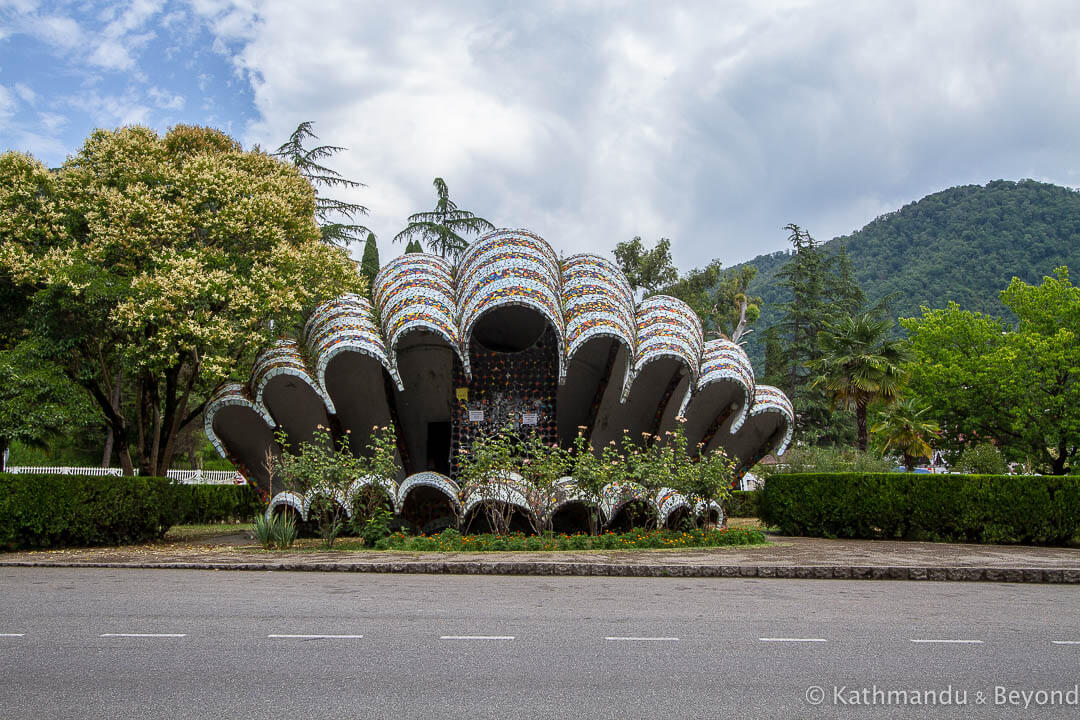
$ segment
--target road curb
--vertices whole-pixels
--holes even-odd
[[[400,561],[357,563],[311,562],[140,562],[134,563],[110,562],[0,561],[0,567],[36,567],[245,571],[334,572],[436,574],[637,577],[821,579],[1031,583],[1060,584],[1080,584],[1080,568],[1035,568],[902,566],[776,565],[629,564],[584,562]]]

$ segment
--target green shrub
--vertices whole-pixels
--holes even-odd
[[[965,448],[960,454],[954,469],[962,473],[971,474],[1003,475],[1008,473],[1008,466],[1005,459],[1000,450],[990,443],[983,443],[972,447]]]
[[[37,548],[118,544],[148,541],[160,537],[183,516],[188,501],[181,485],[174,485],[166,478],[135,477],[17,474],[0,474],[0,549]]]
[[[959,542],[1052,545],[1080,545],[1080,477],[887,473],[806,473],[772,475],[766,483],[761,498],[761,519],[768,524],[778,526],[783,534],[843,538],[891,538]]]
[[[733,491],[723,502],[725,517],[756,518],[760,516],[760,503],[761,489],[746,491]]]
[[[765,536],[760,530],[747,528],[721,528],[712,530],[696,529],[681,531],[639,529],[619,534],[608,532],[596,536],[583,534],[572,535],[549,533],[528,536],[518,533],[503,535],[486,534],[462,535],[455,530],[449,529],[435,535],[410,536],[398,531],[376,541],[373,548],[381,550],[428,551],[544,551],[633,549],[707,547],[761,544],[765,542]]]
[[[253,486],[247,485],[218,485],[194,484],[178,486],[179,501],[182,508],[182,514],[176,524],[206,524],[224,522],[244,522],[263,510],[264,506]]]

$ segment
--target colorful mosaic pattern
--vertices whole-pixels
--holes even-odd
[[[655,501],[655,505],[657,510],[659,523],[661,526],[666,524],[669,520],[672,514],[681,508],[686,508],[689,512],[690,508],[690,503],[684,495],[670,488],[662,488],[657,494]]]
[[[629,503],[637,501],[643,501],[655,505],[653,499],[649,497],[647,489],[637,483],[628,481],[610,483],[602,489],[599,508],[606,523],[611,521],[620,510]]]
[[[348,294],[319,306],[309,319],[305,327],[305,340],[315,359],[316,375],[320,384],[325,383],[326,370],[332,358],[343,352],[354,352],[370,356],[386,369],[400,391],[403,386],[394,364],[390,362],[381,331],[375,322],[371,305],[366,299],[356,295]]]
[[[654,295],[644,300],[638,308],[636,315],[636,349],[632,374],[623,391],[623,400],[629,393],[633,380],[647,364],[663,357],[673,357],[684,363],[691,376],[691,389],[696,382],[702,354],[703,339],[700,321],[694,312],[682,300],[664,295]]]
[[[266,387],[273,378],[282,375],[288,375],[298,378],[308,386],[322,399],[329,413],[337,412],[334,405],[324,388],[322,382],[314,379],[309,371],[307,363],[298,344],[292,339],[279,340],[270,348],[259,354],[253,366],[250,385],[255,388],[255,403],[265,406],[263,397]]]
[[[291,508],[300,516],[302,520],[306,520],[308,504],[302,495],[288,491],[283,491],[274,496],[269,503],[265,512],[265,515],[268,520],[280,509]]]
[[[214,420],[219,411],[229,406],[241,406],[249,409],[265,421],[266,425],[272,430],[276,426],[274,421],[264,406],[255,403],[247,387],[238,383],[228,383],[220,387],[213,395],[208,403],[204,412],[204,432],[213,446],[223,458],[229,458],[236,464],[236,460],[223,444],[218,435],[214,426]]]
[[[751,400],[755,391],[755,380],[751,363],[742,347],[726,339],[717,339],[705,343],[698,382],[693,394],[685,399],[678,413],[684,416],[693,408],[693,399],[705,388],[713,383],[730,382],[737,384],[741,389],[744,398],[739,413],[732,422],[731,432],[738,430],[748,416],[751,408]],[[715,412],[718,408],[708,408],[704,410]]]
[[[560,349],[563,345],[564,327],[560,293],[561,276],[558,259],[551,247],[542,239],[528,232],[502,230],[488,234],[471,245],[462,258],[458,276],[457,302],[460,313],[461,341],[463,350],[468,350],[474,325],[486,311],[499,306],[523,306],[531,308],[545,316],[558,335]],[[565,374],[564,352],[559,352],[559,374],[561,379]],[[471,371],[466,363],[466,374]]]
[[[566,322],[566,353],[568,362],[589,339],[598,336],[614,337],[627,348],[629,358],[633,356],[636,343],[633,297],[624,275],[608,261],[596,255],[582,254],[569,257],[562,266],[562,299]],[[631,371],[627,362],[626,373]]]
[[[792,440],[794,429],[794,414],[792,404],[786,395],[777,387],[762,385],[756,388],[755,400],[748,417],[752,417],[767,413],[775,413],[781,416],[784,429],[784,433],[780,443],[773,448],[765,448],[761,457],[771,452],[780,455],[784,453]],[[757,458],[756,462],[762,458]]]
[[[396,366],[396,348],[401,337],[412,330],[423,329],[439,335],[462,357],[462,351],[456,319],[457,313],[452,268],[444,258],[418,253],[409,253],[390,261],[380,272],[374,281],[374,298],[378,308],[390,361]]]

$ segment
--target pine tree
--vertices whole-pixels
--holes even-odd
[[[468,211],[462,210],[449,198],[448,187],[442,178],[434,178],[433,185],[437,194],[437,203],[433,211],[416,213],[408,217],[408,225],[394,239],[395,243],[406,240],[418,240],[426,243],[429,251],[438,252],[444,259],[448,255],[456,259],[469,244],[461,234],[477,234],[495,229],[494,225],[487,220]]]
[[[360,274],[366,278],[368,282],[369,294],[374,287],[375,278],[379,271],[380,267],[379,255],[375,235],[369,231],[364,247],[360,269]]]
[[[421,245],[418,241],[414,239],[409,242],[406,247],[405,253],[423,253],[423,249]]]
[[[319,140],[312,130],[313,121],[306,121],[299,124],[286,143],[282,144],[272,155],[294,165],[315,190],[316,209],[315,213],[324,243],[345,247],[354,241],[360,241],[366,233],[370,235],[368,227],[351,222],[357,216],[367,215],[369,211],[365,206],[322,196],[319,192],[320,188],[339,188],[352,189],[366,187],[362,183],[344,178],[337,172],[322,165],[320,161],[347,149],[339,146],[325,145],[308,148],[303,147],[306,140]]]

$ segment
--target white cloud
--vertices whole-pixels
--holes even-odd
[[[43,17],[33,17],[27,19],[27,31],[57,48],[64,50],[70,50],[80,47],[84,42],[84,34],[79,24],[72,17],[54,15]]]
[[[185,98],[181,95],[172,93],[157,87],[151,87],[148,91],[148,96],[155,106],[160,109],[173,110],[182,110],[185,104]]]
[[[9,89],[0,84],[0,128],[7,127],[16,110],[16,100],[14,95]]]
[[[151,116],[151,109],[140,101],[135,92],[131,89],[120,95],[104,94],[94,90],[88,91],[66,98],[66,104],[87,114],[97,127],[111,128],[131,124],[147,124]]]
[[[37,99],[37,94],[33,89],[22,83],[15,83],[15,91],[19,98],[30,105],[34,105]]]

